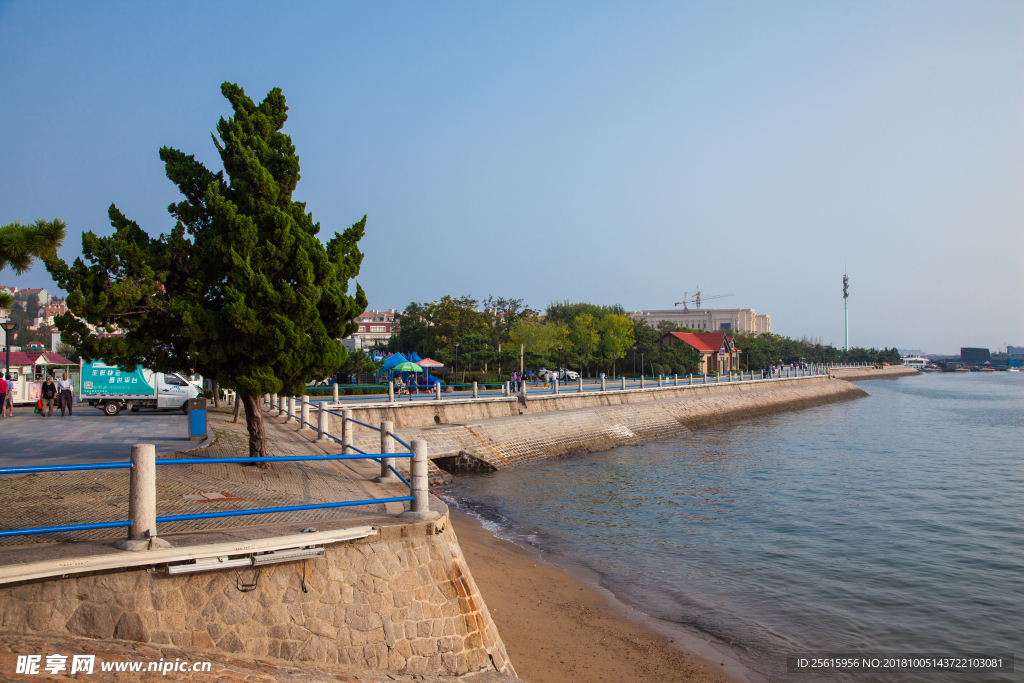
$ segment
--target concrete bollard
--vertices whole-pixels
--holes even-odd
[[[295,397],[289,395],[287,402],[287,412],[286,423],[293,422],[296,418],[296,406]]]
[[[428,457],[427,444],[425,440],[416,439],[410,443],[413,455],[411,463],[411,475],[410,479],[412,500],[408,511],[401,513],[400,517],[422,520],[433,520],[441,515],[437,512],[429,509],[428,471]]]
[[[640,388],[643,389],[645,385],[644,380],[645,379],[643,373],[640,377]]]
[[[474,399],[478,398],[478,383],[474,380],[472,387],[472,396]]]
[[[676,374],[674,376],[674,386],[678,386],[679,384],[679,376],[680,375]]]
[[[271,411],[277,410],[277,415],[281,414],[280,413],[280,405],[278,400],[278,396],[275,392],[275,394],[271,394],[270,401],[270,405],[269,407]]]
[[[114,547],[130,551],[142,551],[157,548],[169,548],[171,544],[157,538],[156,519],[156,481],[155,444],[136,444],[131,446],[131,461],[129,499],[129,525],[128,538],[115,542]]]
[[[352,454],[354,452],[352,448],[353,442],[353,429],[351,421],[352,413],[352,409],[344,409],[342,412],[342,455]]]
[[[553,384],[553,391],[554,395],[559,393],[559,388],[558,379],[554,377]]]
[[[663,387],[663,376],[659,374],[658,379],[658,386],[659,388]]]
[[[332,384],[332,390],[333,400],[336,405],[339,401],[339,388],[337,383]]]
[[[703,384],[707,384],[707,372],[703,373]]]
[[[606,391],[606,379],[607,378],[602,375],[601,380],[601,391]]]
[[[380,451],[381,455],[380,462],[380,476],[373,480],[379,483],[388,483],[400,481],[391,470],[390,467],[394,465],[395,459],[384,457],[384,455],[394,453],[394,439],[391,433],[394,427],[394,423],[390,421],[382,421],[380,429]]]
[[[625,390],[626,388],[626,380],[624,376],[620,378],[621,382],[621,390]]]
[[[510,382],[505,382],[503,388],[503,396],[510,396]]]
[[[436,400],[440,401],[441,399],[441,387],[440,383],[435,383],[435,394]]]
[[[317,443],[326,443],[332,440],[326,436],[328,430],[328,425],[329,413],[325,407],[324,402],[320,402],[318,405],[317,428]]]
[[[584,390],[583,385],[583,381],[582,374],[579,378],[579,393],[583,393]]]
[[[388,402],[395,402],[394,388],[394,384],[393,380],[389,380],[388,385]]]
[[[309,424],[310,412],[309,399],[308,395],[304,395],[301,397],[300,420],[299,431],[308,431],[310,428]]]

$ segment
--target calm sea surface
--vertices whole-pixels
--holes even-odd
[[[858,383],[871,397],[692,433],[681,437],[462,478],[447,493],[451,499],[502,528],[500,532],[591,568],[618,597],[654,616],[708,632],[729,643],[750,666],[775,680],[1024,681],[1024,373],[937,374]],[[817,676],[785,673],[786,654],[809,651],[875,653],[1016,653],[1016,673],[1003,675],[931,672]]]

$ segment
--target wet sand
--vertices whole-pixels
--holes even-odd
[[[530,683],[610,683],[665,682],[734,683],[751,679],[735,660],[718,654],[708,643],[669,629],[662,633],[656,631],[657,624],[643,624],[643,615],[632,613],[636,620],[623,616],[630,611],[601,591],[563,571],[540,561],[537,554],[494,536],[470,516],[453,510],[451,518],[464,555],[519,676]],[[699,652],[703,657],[688,653]]]

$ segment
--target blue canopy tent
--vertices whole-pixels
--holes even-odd
[[[423,359],[414,351],[408,357],[409,361],[413,362],[414,363],[419,363],[419,361]]]
[[[409,360],[400,353],[396,353],[387,357],[380,371],[389,371],[396,366]]]

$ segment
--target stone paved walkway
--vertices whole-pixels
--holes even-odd
[[[236,425],[228,409],[212,410],[208,422],[217,439],[210,446],[183,453],[182,457],[196,460],[194,465],[159,466],[157,476],[157,516],[368,499],[408,495],[407,486],[374,484],[371,479],[379,473],[379,465],[372,461],[335,461],[276,463],[271,470],[239,464],[203,464],[204,458],[248,456],[248,438],[243,416]],[[10,476],[0,479],[0,498],[7,508],[0,527],[10,529],[124,520],[128,518],[128,470],[95,470]],[[400,512],[404,506],[400,502],[387,508],[384,504],[165,523],[159,525],[160,534],[288,522],[353,519]],[[315,444],[315,431],[297,432],[294,424],[285,425],[282,418],[264,416],[271,455],[288,455],[340,453],[340,444]],[[0,538],[0,546],[29,546],[33,544],[120,538],[125,534],[119,529],[94,530]],[[228,499],[205,501],[204,494],[223,495]]]
[[[37,416],[30,406],[18,406],[14,416],[0,419],[0,467],[86,463],[126,460],[129,456],[131,443],[154,443],[159,454],[187,449],[197,444],[188,439],[186,416],[179,411],[168,412],[142,411],[135,413],[126,412],[114,417],[107,416],[95,408],[79,405],[72,416],[61,416],[58,410],[48,417]]]

